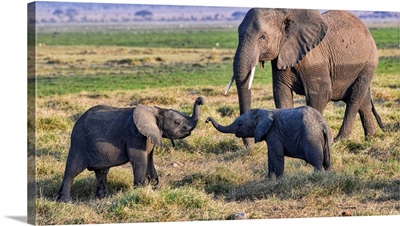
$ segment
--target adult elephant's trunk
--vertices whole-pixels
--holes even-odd
[[[225,133],[236,133],[237,127],[237,123],[235,122],[227,126],[223,126],[218,123],[214,118],[210,117],[209,116],[206,120],[206,123],[211,122],[214,127],[220,132]]]
[[[251,107],[251,84],[253,80],[254,76],[255,68],[258,62],[258,56],[257,52],[251,44],[249,44],[249,41],[240,41],[237,50],[235,54],[233,65],[233,70],[234,74],[233,77],[235,81],[237,89],[240,109],[240,114],[247,112]]]
[[[233,71],[234,73],[228,85],[225,93],[227,93],[234,80],[237,88],[240,110],[240,114],[246,113],[251,107],[251,86],[254,78],[255,68],[258,63],[259,59],[259,51],[253,45],[251,40],[251,36],[244,34],[239,39],[239,44],[236,51],[233,64]]]
[[[240,114],[243,114],[250,110],[251,106],[251,84],[253,80],[254,76],[255,68],[259,60],[259,53],[257,49],[252,45],[250,37],[243,36],[239,38],[239,44],[235,54],[233,65],[233,69],[234,73],[232,79],[234,79],[236,84],[238,95],[239,104],[240,110]],[[243,142],[246,147],[248,147],[253,143],[252,139],[248,138],[243,138]]]
[[[200,105],[206,104],[205,103],[205,98],[201,96],[199,97],[198,97],[194,103],[193,109],[193,113],[191,117],[190,116],[190,121],[192,121],[193,125],[193,129],[196,126],[198,121],[200,117]]]

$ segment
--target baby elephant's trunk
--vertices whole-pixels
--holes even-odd
[[[199,97],[198,97],[194,103],[193,108],[193,112],[192,116],[188,117],[190,123],[191,130],[193,130],[197,125],[198,121],[200,117],[200,105],[206,104],[205,103],[205,98],[201,96]]]
[[[200,105],[204,105],[205,103],[205,98],[201,96],[199,97],[198,97],[194,103],[193,109],[193,113],[191,117],[190,116],[191,120],[195,120],[197,123],[197,121],[200,117]]]
[[[236,129],[236,123],[232,123],[231,125],[225,126],[220,125],[214,118],[210,117],[209,116],[206,120],[206,123],[211,122],[214,127],[220,132],[225,133],[235,133]]]

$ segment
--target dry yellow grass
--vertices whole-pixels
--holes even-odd
[[[243,148],[242,142],[232,135],[218,133],[211,125],[203,123],[208,115],[225,124],[232,122],[239,113],[236,89],[232,89],[228,95],[223,95],[225,86],[190,87],[89,92],[39,97],[37,101],[37,146],[35,151],[37,184],[36,203],[37,224],[70,224],[165,221],[216,220],[232,219],[234,214],[244,212],[247,219],[317,217],[331,217],[340,216],[344,213],[354,216],[381,215],[400,215],[399,195],[400,179],[400,103],[399,74],[379,74],[373,79],[372,90],[376,108],[384,123],[392,130],[388,134],[378,129],[375,136],[365,140],[359,117],[355,121],[353,132],[349,138],[334,144],[332,151],[332,172],[313,173],[312,167],[297,159],[287,159],[285,165],[285,177],[280,180],[267,180],[267,149],[265,143],[258,143],[250,149]],[[146,187],[134,189],[131,164],[112,168],[108,176],[111,196],[102,200],[95,200],[95,178],[93,172],[85,171],[75,179],[72,189],[73,203],[59,204],[54,201],[60,185],[68,151],[72,126],[81,114],[93,105],[104,104],[120,107],[134,106],[138,103],[176,109],[190,115],[193,102],[200,95],[206,96],[207,102],[201,109],[201,118],[191,137],[176,142],[175,149],[166,139],[163,149],[155,149],[155,163],[160,179],[160,187],[156,190]],[[234,54],[230,50],[195,50],[100,47],[96,48],[82,47],[56,47],[42,46],[38,54],[38,68],[43,76],[58,70],[63,76],[85,70],[83,74],[99,73],[103,70],[109,72],[106,63],[123,59],[133,59],[135,50],[140,59],[161,57],[163,61],[149,62],[152,67],[160,63],[171,64],[176,60],[192,63],[202,59],[220,61]],[[271,85],[259,85],[256,80],[253,89],[253,107],[274,108]],[[335,134],[339,131],[343,118],[345,105],[340,103],[328,103],[324,116]],[[295,95],[295,106],[304,105],[304,97]],[[58,59],[58,64],[47,63],[51,59]],[[394,53],[386,50],[379,54],[389,55]],[[90,62],[91,68],[87,68],[84,62]],[[128,72],[129,68],[118,67]]]
[[[285,169],[286,175],[284,179],[279,181],[271,181],[267,179],[266,150],[265,144],[257,144],[250,150],[243,149],[240,139],[230,135],[217,133],[210,125],[203,123],[207,116],[215,117],[224,124],[230,123],[238,113],[235,91],[226,96],[221,93],[224,87],[210,87],[221,94],[207,97],[207,105],[202,106],[202,117],[193,135],[182,141],[178,141],[175,149],[166,141],[164,148],[156,150],[155,164],[161,179],[160,189],[153,191],[149,188],[133,189],[131,168],[129,164],[111,169],[109,176],[110,189],[112,196],[104,200],[94,200],[94,175],[87,170],[76,178],[72,193],[74,200],[73,204],[60,204],[54,203],[56,192],[60,184],[69,145],[69,135],[75,120],[89,107],[98,104],[106,104],[122,107],[130,106],[132,97],[146,100],[147,104],[187,111],[200,93],[193,94],[184,90],[170,89],[108,92],[94,98],[88,93],[83,93],[38,99],[38,125],[37,176],[39,191],[37,195],[38,223],[43,224],[96,223],[158,221],[172,221],[229,219],[232,214],[244,211],[248,219],[338,216],[344,211],[350,211],[354,216],[399,214],[398,200],[400,145],[400,135],[398,131],[388,134],[379,130],[375,137],[365,142],[359,118],[357,120],[351,137],[334,145],[332,154],[333,172],[313,175],[311,167],[295,159],[287,159]],[[394,103],[389,107],[384,104],[377,104],[378,111],[386,124],[395,124],[400,118],[397,96],[392,94],[382,101]],[[201,197],[202,207],[191,209],[163,200],[177,192]],[[272,95],[270,87],[254,86],[254,106],[269,108],[274,105],[268,96]],[[325,115],[335,134],[340,126],[344,106],[328,105]],[[134,197],[150,200],[163,199],[162,203],[131,204],[119,203],[124,199]],[[162,95],[175,96],[171,104],[157,103],[157,97]],[[222,117],[218,112],[222,102],[224,106],[233,110],[233,115]],[[300,106],[303,97],[296,97]],[[46,122],[40,119],[52,119]]]
[[[156,66],[161,64],[188,63],[199,65],[212,62],[233,61],[234,50],[215,49],[195,49],[161,48],[120,47],[108,46],[38,46],[36,59],[37,63],[37,71],[40,71],[39,76],[70,75],[91,75],[112,73],[115,69],[114,65],[125,65],[125,67],[118,68],[118,73],[131,73],[131,66],[148,65]]]

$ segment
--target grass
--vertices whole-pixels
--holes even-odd
[[[214,85],[212,86],[226,85],[232,75],[232,65],[234,50],[216,49],[206,49],[196,50],[161,48],[99,47],[95,48],[88,46],[59,47],[45,46],[38,48],[37,65],[38,69],[37,82],[38,87],[37,92],[38,96],[60,95],[85,91],[90,92],[142,89],[165,87],[188,87]],[[257,82],[264,84],[271,83],[271,71],[270,66],[266,65],[266,72],[257,74]]]
[[[399,72],[396,67],[399,52],[391,49],[380,49],[380,67],[372,83],[372,93],[375,105],[384,123],[392,132],[384,132],[378,129],[375,136],[365,139],[358,115],[351,136],[333,145],[332,150],[332,171],[314,173],[311,166],[298,159],[285,158],[285,175],[281,180],[267,179],[267,149],[265,143],[259,143],[248,149],[243,148],[242,141],[231,135],[218,133],[211,125],[204,123],[206,117],[211,116],[223,124],[229,124],[239,114],[236,89],[232,88],[228,95],[223,94],[231,73],[233,49],[201,49],[105,46],[75,45],[70,46],[50,45],[38,47],[37,60],[36,139],[36,150],[29,150],[29,158],[36,157],[36,208],[37,224],[77,224],[224,220],[233,219],[236,213],[245,213],[247,219],[316,217],[334,217],[346,212],[354,216],[387,215],[399,215],[400,159],[400,137]],[[66,161],[72,127],[81,114],[92,106],[99,104],[126,107],[142,104],[171,108],[190,114],[193,102],[200,95],[206,96],[207,102],[201,109],[201,118],[192,135],[183,140],[175,141],[175,148],[165,139],[163,148],[155,150],[155,165],[160,178],[160,187],[154,190],[149,187],[134,188],[131,164],[111,168],[108,181],[111,196],[101,200],[95,198],[96,181],[93,172],[85,171],[75,178],[72,188],[72,203],[56,203],[55,198],[61,182]],[[253,107],[274,108],[270,72],[270,67],[263,72],[257,71],[253,87]],[[339,103],[329,103],[324,115],[334,134],[338,133],[343,117],[345,106]],[[303,97],[294,95],[296,106],[305,102]]]
[[[371,28],[370,30],[371,34],[373,37],[378,48],[382,49],[383,48],[398,48],[399,46],[398,39],[399,41],[399,32],[398,28],[394,27],[389,27],[387,28]]]
[[[138,47],[189,48],[210,48],[217,47],[227,49],[237,47],[237,33],[236,29],[199,30],[183,29],[165,30],[159,29],[161,30],[139,31],[92,31],[83,33],[81,32],[52,32],[54,33],[43,32],[38,34],[37,39],[38,43],[46,43],[46,45],[74,45],[91,45],[94,43],[99,46],[106,46],[113,45],[117,46]]]
[[[37,92],[38,96],[60,95],[85,91],[90,92],[121,90],[150,89],[164,87],[187,87],[211,85],[215,86],[226,85],[232,75],[232,66],[234,50],[216,49],[193,50],[164,48],[97,47],[95,50],[89,46],[57,47],[38,47],[37,65],[38,69],[37,82],[38,87]],[[396,55],[396,51],[391,49],[380,50],[381,54],[377,74],[394,74],[398,72],[399,64]],[[256,84],[270,84],[272,75],[270,64],[266,64],[263,72],[256,68]]]
[[[124,75],[99,75],[90,77],[81,75],[77,76],[71,76],[67,77],[59,76],[51,78],[39,77],[37,81],[39,85],[38,92],[38,96],[45,96],[49,95],[75,93],[83,91],[93,92],[106,91],[111,91],[117,89],[123,90],[146,89],[179,86],[184,86],[188,87],[193,86],[204,86],[209,84],[216,85],[229,80],[229,76],[226,76],[226,70],[227,72],[232,65],[224,64],[210,64],[202,68],[196,69],[189,65],[179,65],[171,67],[157,68],[157,70],[163,70],[162,74],[156,74],[150,73],[147,75],[132,75],[128,74]],[[171,72],[166,72],[168,70]]]
[[[236,48],[238,43],[237,30],[235,29],[218,28],[212,29],[160,29],[154,30],[139,30],[129,31],[123,30],[115,31],[101,30],[97,29],[90,31],[82,32],[78,32],[74,30],[59,32],[39,32],[37,35],[37,42],[53,46],[65,45],[70,46],[82,45],[84,46],[96,44],[96,46],[119,46],[134,47],[179,48],[200,48],[200,49],[217,47],[225,49],[232,49]],[[370,30],[378,48],[398,48],[398,42],[399,34],[397,28],[388,27],[386,28],[371,28]]]
[[[78,116],[91,106],[101,103],[120,107],[129,106],[132,102],[177,109],[185,112],[197,96],[203,94],[202,88],[167,88],[157,90],[107,91],[94,94],[89,92],[43,97],[38,99],[38,117],[36,159],[38,191],[36,205],[39,224],[58,224],[173,221],[208,220],[220,220],[229,219],[236,213],[245,212],[248,219],[307,217],[329,217],[338,216],[345,210],[349,211],[355,216],[399,214],[400,158],[400,135],[398,126],[396,132],[386,133],[380,131],[372,138],[364,140],[359,119],[357,119],[352,136],[334,145],[332,152],[332,162],[333,168],[332,172],[313,173],[311,167],[296,159],[287,158],[285,166],[286,176],[280,180],[267,180],[266,149],[265,144],[257,144],[251,149],[243,149],[241,140],[229,135],[217,133],[209,124],[204,123],[206,116],[213,116],[224,124],[231,122],[238,113],[234,92],[227,96],[220,94],[207,96],[207,105],[202,106],[202,116],[198,126],[191,136],[176,143],[175,148],[165,141],[164,148],[155,150],[155,164],[160,177],[160,187],[154,191],[149,187],[134,189],[131,166],[129,164],[112,168],[109,175],[109,184],[111,196],[103,200],[95,200],[95,178],[92,172],[85,171],[75,179],[71,194],[73,198],[72,204],[57,204],[54,200],[60,185],[69,145],[69,137],[72,127]],[[376,106],[386,125],[394,124],[400,120],[398,103],[388,106],[383,103]],[[273,106],[272,100],[265,101],[261,96],[271,95],[270,85],[255,85],[254,90],[255,100],[254,105],[265,107]],[[327,106],[328,123],[333,126],[334,133],[338,132],[336,125],[341,124],[342,106]],[[399,94],[398,89],[395,93],[389,94],[385,102],[395,102]],[[226,115],[226,110],[220,112],[221,102],[234,113]],[[210,87],[206,91],[217,93],[223,86]],[[155,98],[160,95],[174,96],[174,98]],[[390,80],[390,75],[379,79]],[[376,85],[376,90],[386,89]]]

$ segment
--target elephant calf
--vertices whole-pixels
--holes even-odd
[[[134,182],[134,186],[144,184],[147,179],[156,185],[158,184],[158,178],[153,161],[153,148],[161,146],[162,138],[175,139],[182,139],[190,135],[192,130],[196,127],[200,114],[200,106],[205,103],[204,97],[198,97],[194,104],[193,111],[193,115],[190,117],[174,110],[140,105],[134,108],[119,108],[108,106],[100,105],[93,107],[84,113],[75,124],[71,136],[71,143],[62,184],[57,196],[57,201],[64,201],[65,202],[70,200],[70,190],[74,178],[85,169],[95,172],[97,183],[96,195],[100,198],[107,196],[108,192],[107,183],[107,176],[109,168],[130,162],[133,168]]]
[[[314,170],[321,170],[323,166],[325,170],[330,170],[330,152],[332,141],[332,133],[322,115],[316,109],[306,106],[289,109],[276,109],[272,110],[264,109],[253,109],[239,116],[231,125],[225,126],[220,125],[211,117],[207,118],[206,123],[211,121],[214,127],[219,131],[223,133],[233,133],[238,137],[245,138],[254,137],[255,143],[266,140],[268,148],[268,177],[275,173],[276,177],[281,177],[284,172],[284,156],[302,159],[314,166]]]

